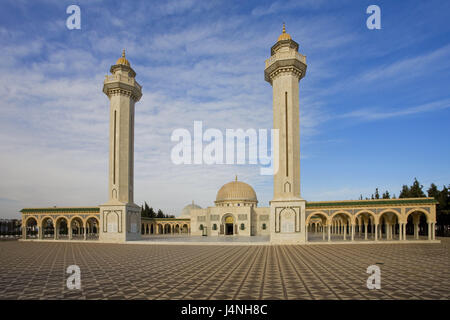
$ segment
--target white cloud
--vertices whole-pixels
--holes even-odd
[[[183,206],[193,200],[204,206],[212,205],[219,187],[237,175],[255,188],[262,205],[266,205],[272,194],[272,178],[260,175],[258,166],[175,166],[170,160],[170,135],[175,128],[192,129],[194,120],[203,120],[205,127],[226,128],[272,128],[272,89],[263,76],[264,61],[281,30],[281,22],[245,16],[237,13],[226,14],[215,12],[210,17],[202,13],[215,10],[216,3],[177,0],[156,5],[144,1],[138,4],[120,3],[120,16],[111,9],[85,4],[92,14],[106,25],[108,29],[86,28],[79,34],[64,34],[58,28],[59,20],[44,26],[49,32],[30,40],[24,32],[0,27],[2,51],[0,82],[0,154],[0,168],[5,172],[0,183],[0,215],[15,216],[20,207],[59,205],[96,205],[106,200],[108,137],[108,99],[101,91],[103,78],[124,48],[143,88],[143,99],[136,105],[135,156],[135,201],[140,204],[144,201],[171,214],[178,214]],[[348,46],[359,38],[350,30],[342,30],[333,18],[320,16],[291,19],[288,30],[308,56],[308,74],[301,84],[300,98],[302,143],[319,133],[323,124],[334,118],[322,96],[334,87],[323,89],[321,80],[340,81],[331,72],[337,61],[348,54]],[[277,12],[288,12],[287,8],[317,8],[316,1],[291,1],[282,7],[280,2],[253,11],[254,15],[259,16]],[[342,116],[367,120],[387,117],[385,109],[356,111]],[[390,116],[437,110],[442,104],[391,112]],[[385,67],[392,77],[417,61],[407,63]],[[445,57],[448,52],[444,50],[424,60],[433,65]],[[377,75],[362,73],[363,81],[374,81]],[[196,13],[198,19],[188,15]]]

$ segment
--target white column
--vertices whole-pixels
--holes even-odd
[[[378,239],[377,237],[378,233],[378,224],[376,224],[374,225],[375,231],[374,233],[375,239],[376,242]]]
[[[331,239],[331,227],[329,224],[327,228],[328,232],[328,240],[330,243]]]
[[[407,223],[404,223],[403,226],[403,240],[406,240],[406,229]]]
[[[436,225],[435,227],[436,223],[437,222],[433,222],[432,231],[432,240],[435,240],[435,233]]]
[[[351,226],[351,241],[354,241],[355,225],[353,223]]]
[[[432,223],[430,222],[428,222],[428,240],[431,240],[432,238],[431,231],[431,227]]]

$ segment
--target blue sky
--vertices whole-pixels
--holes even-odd
[[[136,107],[135,170],[135,200],[139,205],[144,201],[171,214],[178,215],[182,207],[193,200],[202,206],[212,206],[218,189],[237,175],[255,188],[261,205],[266,206],[272,195],[272,180],[270,176],[260,176],[258,166],[196,165],[175,165],[170,162],[171,134],[176,127],[192,130],[194,120],[202,120],[205,127],[224,128],[272,128],[272,88],[263,79],[264,62],[281,31],[282,21],[286,22],[287,32],[300,44],[300,52],[307,56],[308,68],[306,77],[300,82],[301,136],[301,174],[302,196],[307,200],[341,200],[369,196],[376,187],[398,194],[402,184],[411,183],[415,177],[427,187],[432,182],[442,185],[450,183],[450,129],[450,27],[448,23],[449,1],[443,1],[190,1],[186,0],[158,1],[72,1],[50,0],[36,1],[4,0],[0,14],[0,98],[0,166],[2,173],[0,184],[0,217],[16,217],[22,207],[99,205],[107,200],[108,98],[101,92],[103,79],[124,48],[143,88],[143,97]],[[81,30],[68,30],[65,25],[67,5],[76,4],[81,8]],[[381,30],[368,30],[366,8],[373,3],[381,7]]]

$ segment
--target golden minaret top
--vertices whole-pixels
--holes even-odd
[[[125,49],[123,49],[122,54],[122,56],[117,60],[116,65],[125,65],[129,67],[130,67],[130,64],[128,60],[126,59],[125,54]]]
[[[278,37],[278,41],[285,40],[292,40],[291,36],[287,33],[286,34],[285,24],[283,21],[283,25],[282,34]]]

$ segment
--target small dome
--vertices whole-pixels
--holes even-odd
[[[182,210],[180,218],[188,218],[190,217],[190,213],[192,209],[202,209],[202,208],[194,203],[194,201],[192,201],[192,203],[185,206]]]
[[[248,184],[237,180],[236,176],[236,180],[228,183],[222,186],[218,192],[216,198],[216,203],[232,201],[234,202],[238,201],[249,202],[257,202],[256,194],[253,188]]]
[[[126,59],[125,54],[125,48],[122,53],[122,56],[117,60],[116,65],[125,65],[129,67],[130,67],[130,64],[128,60]]]
[[[286,32],[285,25],[283,22],[283,27],[282,34],[278,37],[278,41],[285,40],[292,40],[291,36],[287,33]]]

